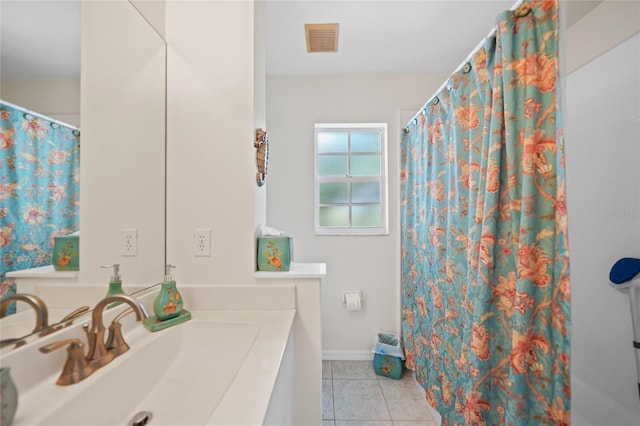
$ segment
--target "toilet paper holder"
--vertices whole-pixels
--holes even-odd
[[[342,297],[342,303],[343,307],[347,307],[347,295],[355,295],[360,304],[362,304],[363,300],[362,291],[344,291]]]

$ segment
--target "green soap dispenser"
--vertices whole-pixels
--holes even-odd
[[[183,301],[181,296],[171,275],[171,268],[175,267],[172,265],[166,265],[165,274],[161,289],[154,302],[154,312],[159,321],[164,321],[176,317],[179,315],[183,308]]]
[[[125,294],[122,288],[122,282],[121,278],[119,274],[119,264],[114,264],[112,265],[102,265],[101,268],[113,268],[113,273],[111,277],[110,276],[109,287],[106,296],[107,297],[120,294]],[[116,306],[120,304],[120,302],[116,302],[109,305],[108,308]]]
[[[154,311],[155,315],[151,316],[143,321],[143,325],[149,330],[153,332],[190,320],[192,316],[190,312],[183,308],[183,299],[176,286],[176,284],[171,275],[171,268],[175,267],[171,265],[166,265],[165,275],[158,294],[154,302]]]

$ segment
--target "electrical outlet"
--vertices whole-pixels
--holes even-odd
[[[137,256],[137,246],[138,238],[137,229],[121,229],[121,256]]]
[[[201,257],[205,257],[210,256],[211,237],[211,233],[210,229],[194,229],[194,243],[193,250],[194,256]]]

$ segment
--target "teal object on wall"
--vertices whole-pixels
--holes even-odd
[[[52,257],[53,266],[56,271],[79,271],[79,236],[65,235],[67,236],[58,236],[54,237],[54,247]]]
[[[263,236],[258,238],[257,261],[257,266],[259,271],[289,271],[291,259],[291,236]]]

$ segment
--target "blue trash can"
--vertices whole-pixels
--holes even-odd
[[[391,333],[381,332],[377,335],[373,352],[374,356],[373,365],[375,374],[395,379],[399,379],[402,375],[403,367],[403,362],[405,358],[403,350],[400,344],[400,340],[398,336]]]

